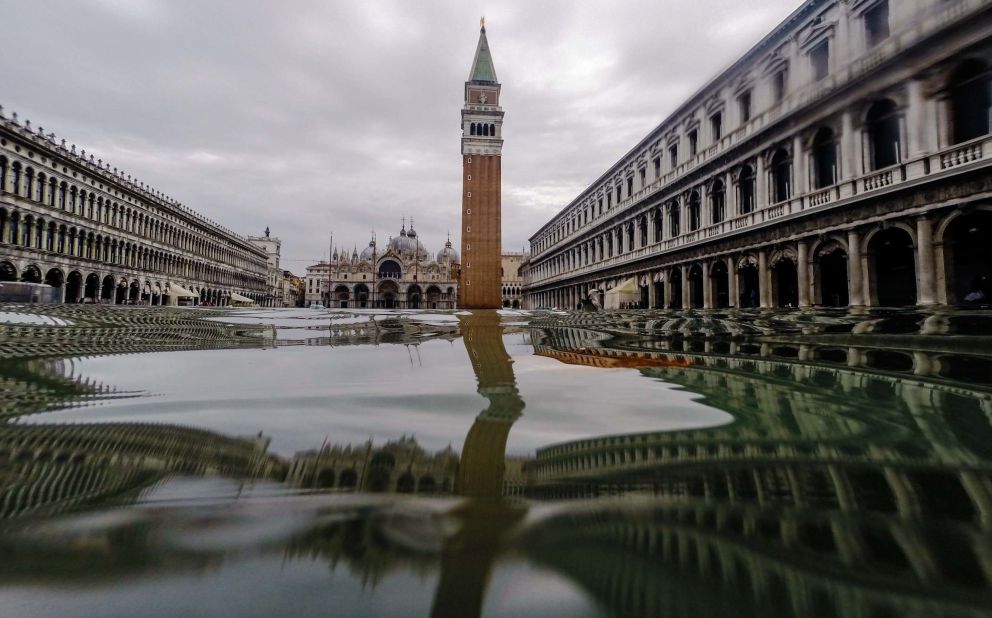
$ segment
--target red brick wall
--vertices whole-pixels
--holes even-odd
[[[459,307],[477,309],[500,308],[501,301],[501,157],[489,155],[463,155],[463,180],[461,246],[461,278],[458,291]]]

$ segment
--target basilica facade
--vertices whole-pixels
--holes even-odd
[[[307,305],[318,303],[335,308],[408,308],[451,309],[457,305],[457,268],[459,257],[449,239],[437,254],[430,253],[419,239],[412,222],[408,231],[404,223],[398,235],[381,245],[374,237],[360,253],[356,247],[351,254],[334,249],[329,261],[322,261],[307,268],[305,300]]]

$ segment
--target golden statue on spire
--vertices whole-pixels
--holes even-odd
[[[485,24],[485,17],[483,16],[481,17],[480,18],[480,27],[484,28]]]

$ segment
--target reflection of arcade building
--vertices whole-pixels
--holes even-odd
[[[330,263],[323,261],[307,268],[306,299],[307,304],[319,303],[336,308],[362,308],[366,307],[448,309],[454,308],[457,297],[456,270],[459,256],[449,241],[433,258],[419,240],[411,222],[409,231],[403,226],[398,236],[390,239],[384,249],[378,246],[374,238],[360,254],[355,248],[352,255],[334,250]]]

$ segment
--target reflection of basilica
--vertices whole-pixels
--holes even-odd
[[[383,248],[373,238],[360,254],[356,247],[351,255],[334,249],[329,263],[322,261],[307,268],[306,304],[321,303],[328,307],[343,308],[363,308],[367,307],[453,309],[457,299],[457,271],[458,256],[449,239],[438,253],[432,256],[419,239],[411,221],[409,232],[404,224],[398,236],[390,238]]]

